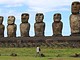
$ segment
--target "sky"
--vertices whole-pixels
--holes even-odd
[[[4,34],[6,38],[7,36],[7,22],[8,16],[15,16],[16,20],[15,19],[15,23],[17,26],[17,31],[16,32],[17,36],[20,36],[20,30],[21,18],[21,14],[24,13],[29,13],[30,17],[29,16],[30,29],[30,33],[29,31],[30,36],[34,36],[35,34],[34,33],[34,29],[35,17],[36,13],[43,13],[44,15],[44,20],[42,21],[44,21],[46,25],[45,30],[45,36],[52,36],[53,32],[52,31],[53,15],[56,13],[60,13],[62,17],[61,21],[63,22],[63,26],[62,35],[65,36],[69,36],[71,34],[70,25],[69,17],[71,13],[71,3],[74,1],[80,1],[80,0],[1,0],[0,3],[0,16],[3,16],[4,18],[3,24],[5,25],[5,29]]]

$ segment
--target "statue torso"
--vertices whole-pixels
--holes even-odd
[[[70,18],[70,25],[71,23],[70,28],[71,26],[71,31],[72,33],[76,33],[80,32],[80,15],[79,14],[77,15],[71,15]]]

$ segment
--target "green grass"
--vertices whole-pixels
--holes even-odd
[[[71,60],[80,60],[80,58],[74,58],[74,57],[70,57],[71,55],[74,55],[76,53],[80,54],[80,49],[79,48],[77,49],[77,48],[65,48],[65,49],[61,49],[59,48],[59,49],[58,48],[54,49],[54,48],[41,48],[41,53],[43,53],[45,55],[45,57],[35,57],[36,54],[36,48],[0,48],[0,54],[2,55],[0,56],[0,60],[70,60],[71,59]],[[11,55],[11,53],[16,53],[18,56],[14,57],[14,56],[10,56]],[[59,56],[58,56],[59,55]],[[58,57],[57,56],[58,56]]]
[[[2,56],[1,55],[0,60],[80,60],[80,58],[76,58],[68,57],[32,57],[20,56],[22,57],[18,56],[16,57],[6,56]]]

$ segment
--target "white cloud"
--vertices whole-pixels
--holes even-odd
[[[12,7],[18,7],[23,5],[21,4],[15,4],[13,5],[6,5],[3,7],[9,7],[7,8]]]
[[[0,3],[1,4],[16,4],[21,3],[21,4],[25,2],[25,0],[1,0]]]
[[[38,0],[32,1],[34,0],[29,0],[27,1],[28,3],[27,4],[32,11],[37,11],[35,12],[40,11],[47,12],[52,11],[56,11],[57,9],[56,10],[57,7],[61,7],[61,8],[58,9],[59,10],[68,10],[68,8],[67,7],[63,7],[61,6],[71,6],[72,1],[75,1],[73,0]],[[78,1],[80,0],[75,0]]]
[[[6,7],[15,7],[22,6],[25,2],[25,0],[1,0],[0,3],[0,5],[4,5]]]
[[[7,7],[15,7],[22,6],[23,5],[28,6],[29,10],[29,11],[33,11],[37,12],[38,11],[43,12],[47,12],[56,10],[57,6],[58,7],[61,7],[60,9],[58,10],[65,9],[63,10],[68,10],[68,8],[66,7],[62,7],[60,6],[71,6],[71,3],[74,1],[80,1],[78,0],[1,0],[0,3],[0,4],[4,4],[6,8]]]

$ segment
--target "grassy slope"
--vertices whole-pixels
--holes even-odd
[[[0,56],[0,60],[71,60],[69,59],[74,60],[80,60],[80,58],[76,58],[68,57],[75,54],[76,53],[80,53],[80,49],[78,49],[74,48],[76,49],[69,48],[63,49],[59,49],[45,48],[41,48],[41,52],[44,54],[45,54],[46,57],[35,57],[36,52],[36,48],[0,48],[0,54],[3,56]],[[19,55],[16,57],[8,56],[12,53],[16,53]],[[57,57],[55,56],[59,55],[59,57]]]

